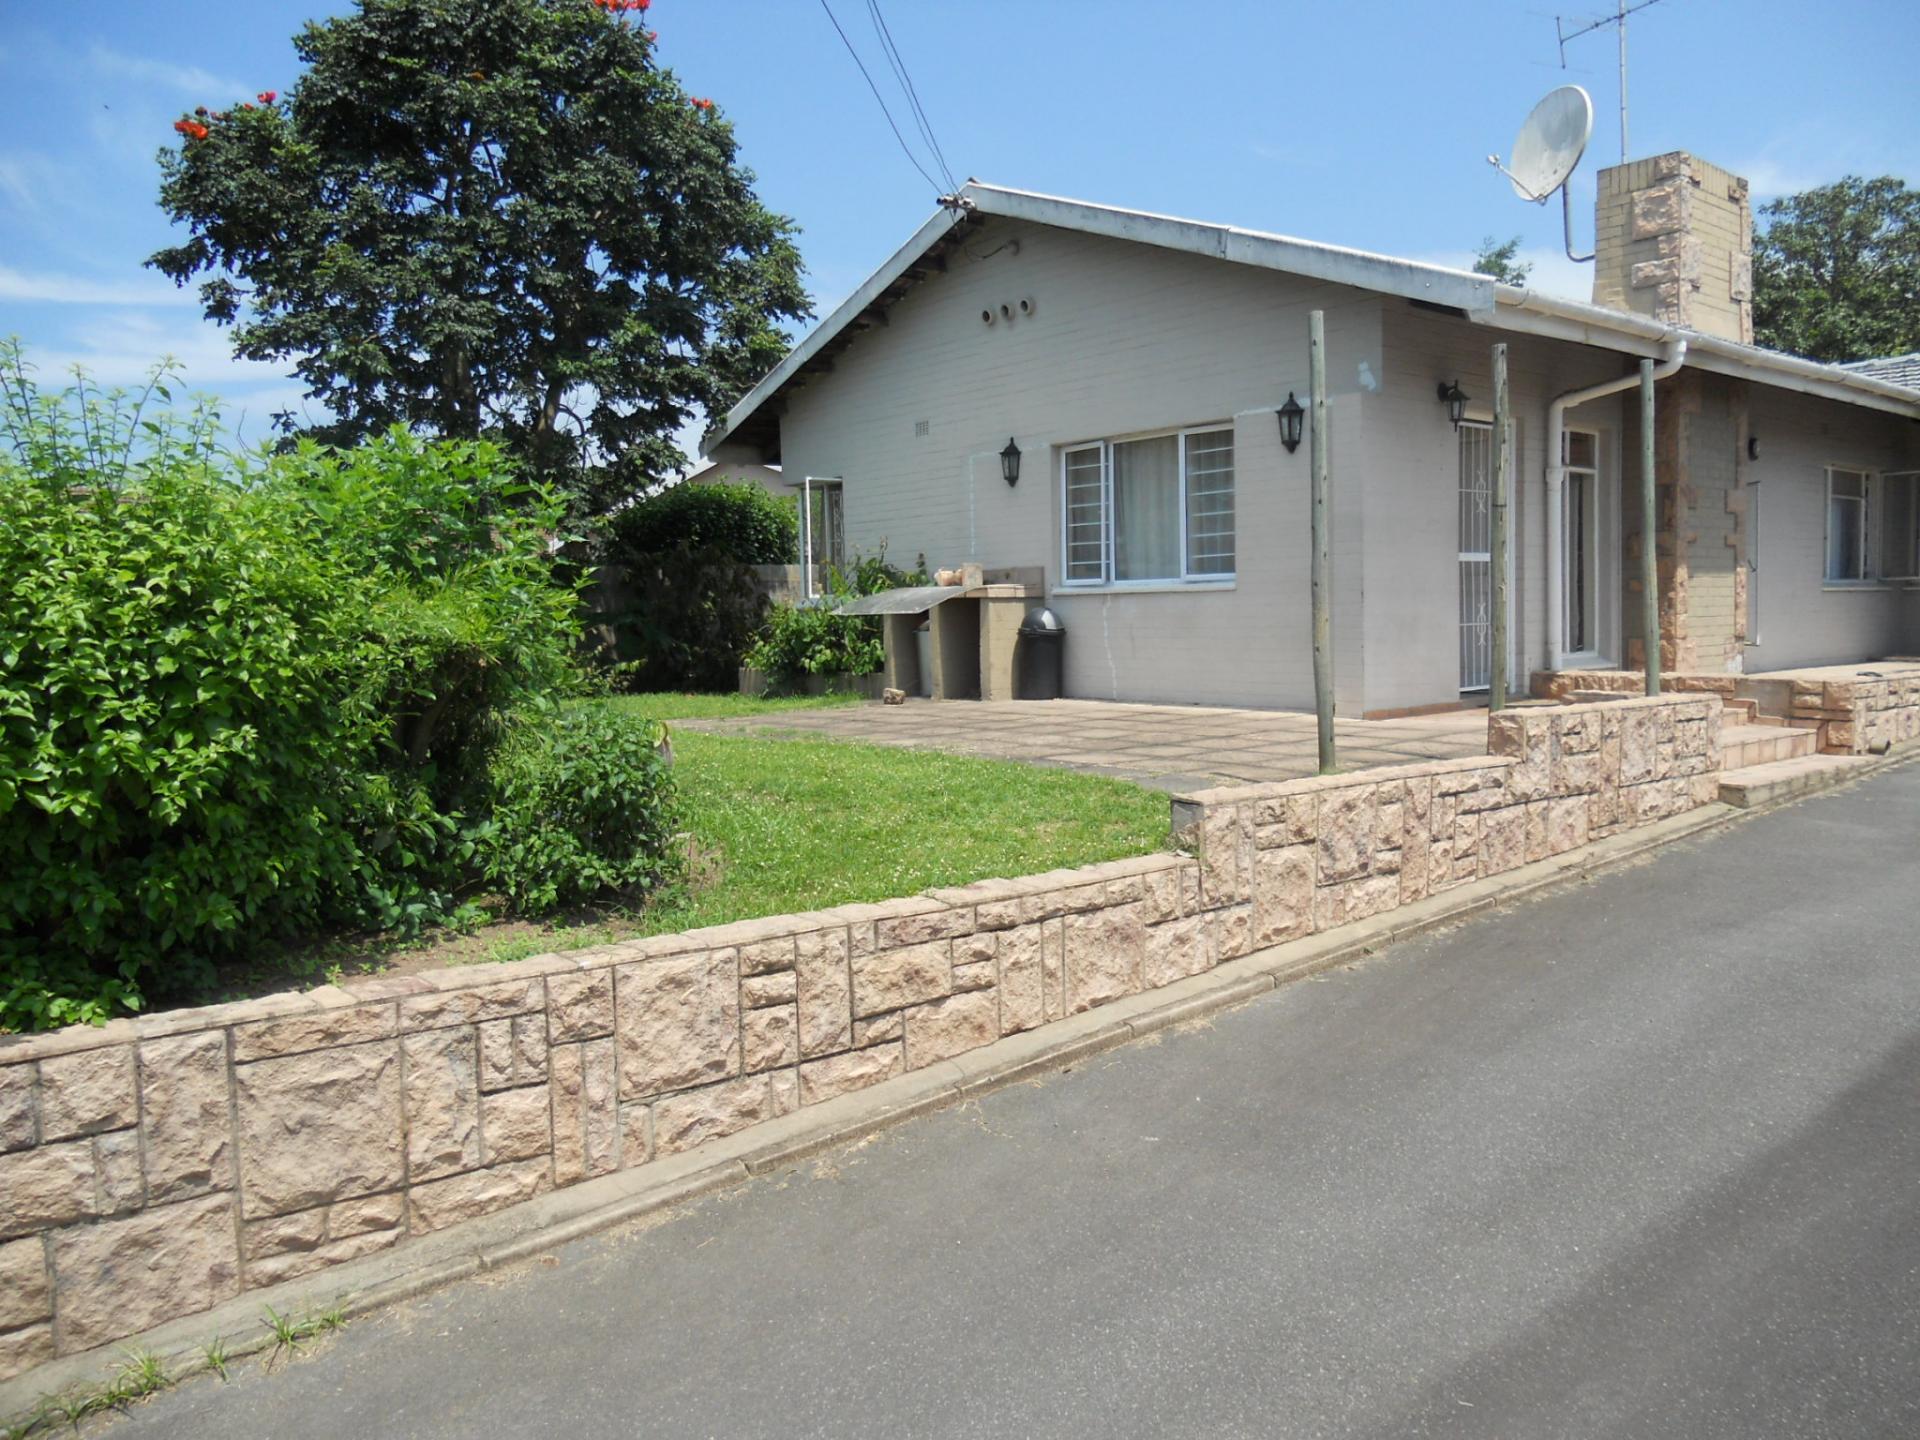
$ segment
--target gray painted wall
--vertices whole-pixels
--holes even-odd
[[[1750,390],[1751,427],[1761,446],[1760,457],[1749,466],[1750,479],[1759,482],[1759,643],[1747,645],[1744,667],[1748,672],[1880,658],[1920,650],[1920,610],[1911,591],[1887,585],[1837,586],[1825,584],[1825,466],[1836,465],[1869,470],[1920,468],[1920,425],[1901,418],[1757,385]]]
[[[1286,456],[1272,411],[1291,389],[1307,398],[1307,311],[1326,309],[1337,451],[1343,474],[1361,460],[1357,397],[1362,359],[1378,374],[1381,300],[1370,294],[1096,237],[998,221],[981,226],[949,260],[949,271],[918,286],[836,361],[835,371],[797,391],[781,424],[784,473],[842,477],[850,546],[869,553],[883,544],[900,563],[1042,566],[1055,586],[1060,576],[1059,451],[1071,443],[1228,420],[1236,430],[1237,579],[1227,588],[1091,594],[1057,590],[1051,601],[1069,626],[1066,684],[1073,695],[1193,703],[1310,707],[1307,509],[1308,446]],[[1360,713],[1361,490],[1356,469],[1337,506],[1336,648],[1342,710]],[[1022,479],[1011,492],[1001,478],[999,452],[1011,434],[1023,449]]]
[[[1307,401],[1307,311],[1327,311],[1335,491],[1335,645],[1338,707],[1343,715],[1447,702],[1458,697],[1457,446],[1433,387],[1455,378],[1489,414],[1492,344],[1507,338],[1518,434],[1514,511],[1514,687],[1548,660],[1545,602],[1545,412],[1552,395],[1636,370],[1630,358],[1573,344],[1507,334],[1396,299],[1099,237],[994,219],[970,233],[948,262],[835,359],[835,369],[792,391],[782,423],[783,474],[841,478],[850,548],[909,564],[1043,567],[1068,629],[1066,687],[1076,696],[1184,703],[1311,708],[1307,507],[1308,445],[1286,456],[1271,412],[1291,389]],[[1060,590],[1060,450],[1071,443],[1228,421],[1236,432],[1237,578],[1227,586],[1091,593]],[[1785,575],[1814,565],[1791,604],[1775,590],[1759,667],[1865,655],[1914,644],[1911,596],[1825,596],[1818,587],[1819,505],[1809,517],[1789,498],[1769,514],[1762,564]],[[1865,427],[1855,442],[1881,455],[1903,423],[1838,405],[1783,401],[1776,410],[1755,402],[1755,428],[1775,439],[1760,473],[1818,489],[1818,427]],[[1634,471],[1621,465],[1629,391],[1575,411],[1570,422],[1600,432],[1609,528]],[[1602,605],[1604,662],[1620,662],[1618,530],[1613,528]],[[1011,434],[1024,452],[1020,483],[1010,491],[1000,476],[999,452]]]

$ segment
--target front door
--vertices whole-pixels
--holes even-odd
[[[1489,690],[1491,669],[1492,568],[1491,564],[1493,443],[1491,424],[1466,420],[1458,426],[1458,493],[1459,629],[1460,689],[1463,693]]]

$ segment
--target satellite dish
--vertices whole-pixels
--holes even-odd
[[[1501,168],[1520,198],[1542,204],[1569,178],[1585,151],[1593,126],[1593,105],[1586,91],[1575,84],[1554,89],[1537,103],[1522,126],[1513,146],[1511,162]]]

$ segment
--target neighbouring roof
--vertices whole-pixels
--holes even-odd
[[[1920,350],[1908,354],[1875,358],[1845,363],[1840,367],[1893,384],[1920,391]]]
[[[1200,255],[1399,297],[1450,310],[1472,321],[1591,344],[1635,356],[1660,355],[1675,339],[1686,339],[1690,364],[1920,419],[1920,375],[1901,380],[1864,368],[1894,361],[1859,362],[1858,367],[1827,365],[1662,325],[1648,318],[1504,285],[1478,273],[1269,233],[968,181],[915,234],[775,366],[704,436],[703,454],[730,440],[777,449],[779,396],[783,390],[833,366],[833,356],[869,328],[887,323],[887,309],[920,280],[946,269],[946,257],[972,222],[995,216]]]

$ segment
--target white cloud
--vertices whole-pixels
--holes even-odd
[[[1907,179],[1915,172],[1892,157],[1881,143],[1872,138],[1826,126],[1816,126],[1772,139],[1728,168],[1749,180],[1751,195],[1757,200],[1776,198],[1833,183],[1849,173],[1868,177],[1892,174]]]
[[[0,156],[0,196],[7,197],[22,210],[37,211],[40,207],[39,187],[34,181],[35,172],[41,169],[42,163],[37,156],[8,154]]]
[[[195,297],[192,291],[178,289],[168,282],[155,280],[144,283],[104,281],[53,272],[27,272],[0,265],[0,300],[66,305],[170,306],[193,304]]]
[[[79,366],[103,386],[143,384],[157,362],[168,356],[180,363],[185,389],[225,393],[267,385],[282,387],[288,383],[287,374],[274,364],[237,359],[232,353],[228,335],[208,322],[176,316],[164,319],[137,310],[107,309],[84,312],[88,318],[67,328],[64,347],[31,350],[27,358],[38,367],[44,383]]]
[[[220,105],[248,97],[257,87],[219,76],[201,67],[127,55],[96,45],[89,52],[89,62],[97,70],[180,92],[193,97],[200,103]]]

